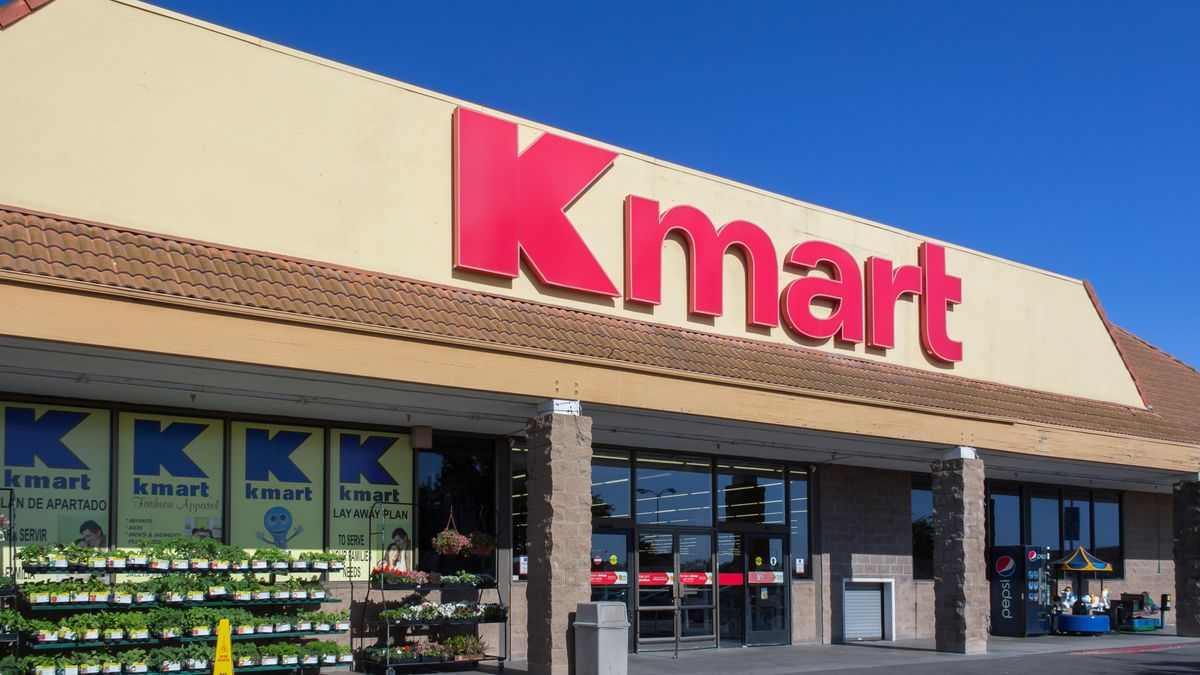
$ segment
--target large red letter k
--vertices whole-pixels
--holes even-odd
[[[611,165],[617,153],[546,133],[518,155],[518,125],[461,107],[454,112],[454,268],[513,278],[518,276],[521,256],[542,284],[615,297],[621,296],[563,211]]]

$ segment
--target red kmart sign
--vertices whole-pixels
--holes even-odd
[[[679,234],[688,245],[689,313],[713,317],[723,315],[723,256],[736,247],[747,263],[747,324],[775,328],[782,323],[796,334],[813,339],[832,339],[886,350],[895,347],[895,314],[898,301],[906,295],[918,299],[922,345],[931,358],[950,363],[963,360],[963,345],[949,336],[946,323],[949,307],[962,301],[961,279],[947,272],[944,247],[924,241],[918,248],[919,264],[897,266],[890,260],[872,255],[861,264],[846,250],[827,241],[798,241],[780,262],[772,239],[761,227],[742,219],[716,226],[704,212],[681,204],[663,211],[659,202],[630,193],[624,199],[624,289],[618,289],[567,217],[564,211],[611,167],[618,153],[547,133],[520,152],[517,124],[459,107],[454,116],[454,268],[511,278],[517,277],[522,258],[542,284],[649,305],[662,303],[662,246],[667,235]],[[796,277],[780,290],[780,269],[802,273],[819,269],[826,274]],[[833,309],[815,315],[814,302]]]

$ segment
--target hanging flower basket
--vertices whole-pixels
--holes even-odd
[[[458,555],[470,549],[472,545],[470,538],[460,533],[457,529],[452,510],[444,530],[435,535],[432,541],[432,547],[435,552],[444,555]]]
[[[471,533],[470,538],[472,552],[476,555],[486,556],[494,552],[496,544],[495,538],[488,534],[477,530]]]

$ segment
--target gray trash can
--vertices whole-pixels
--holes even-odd
[[[625,602],[591,602],[578,604],[575,623],[575,675],[627,675],[627,668],[629,623],[627,619]]]

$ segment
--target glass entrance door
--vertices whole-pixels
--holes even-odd
[[[713,568],[713,538],[711,533],[656,531],[643,531],[638,533],[638,596],[637,631],[639,650],[671,649],[677,639],[684,647],[710,647],[715,645],[715,608],[716,599]]]
[[[783,537],[775,535],[747,534],[745,538],[746,599],[746,626],[745,641],[746,645],[785,644],[789,641],[788,592]]]

